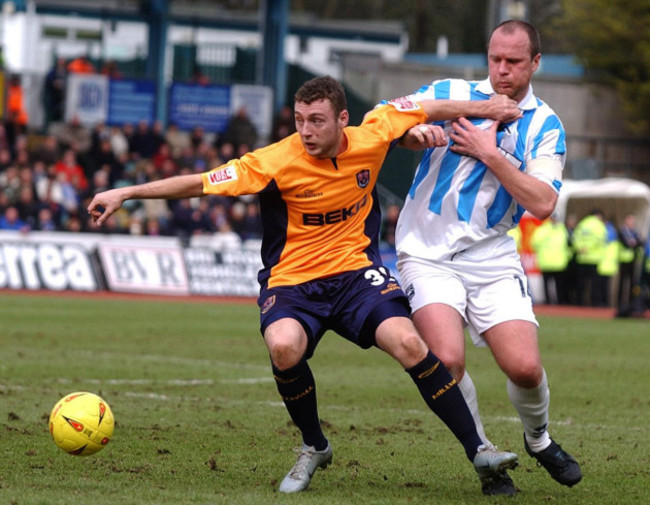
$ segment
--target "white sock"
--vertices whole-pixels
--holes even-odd
[[[473,382],[467,371],[465,371],[463,377],[458,385],[463,396],[468,406],[475,423],[478,434],[482,441],[487,444],[491,444],[486,436],[484,430],[478,407],[478,402],[476,390]]]
[[[528,389],[517,386],[508,378],[507,385],[508,395],[511,402],[517,411],[521,420],[524,429],[526,440],[530,448],[534,452],[538,452],[549,446],[551,442],[550,436],[547,430],[549,419],[550,392],[545,371],[544,370],[542,380],[537,387]]]

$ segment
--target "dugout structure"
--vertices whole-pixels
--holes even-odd
[[[650,187],[641,181],[625,178],[607,177],[602,179],[584,180],[564,180],[560,192],[556,210],[558,217],[564,221],[568,215],[573,214],[580,220],[596,208],[602,210],[606,218],[619,226],[626,215],[633,213],[636,217],[638,230],[643,237],[647,237],[650,227]]]

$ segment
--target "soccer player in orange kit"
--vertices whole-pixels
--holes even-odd
[[[259,273],[261,331],[269,351],[277,388],[291,417],[302,433],[303,445],[297,462],[281,483],[279,490],[288,493],[306,490],[316,469],[330,464],[333,451],[319,424],[315,383],[308,361],[326,330],[332,330],[364,349],[376,346],[395,358],[412,378],[427,405],[443,421],[462,444],[484,487],[501,472],[517,465],[517,455],[482,444],[471,415],[454,379],[437,357],[429,351],[411,322],[408,300],[398,283],[381,263],[378,247],[380,212],[375,186],[382,163],[392,145],[410,128],[418,124],[462,116],[477,116],[503,120],[519,117],[517,104],[503,96],[486,102],[394,100],[367,113],[360,127],[350,127],[344,88],[331,77],[317,77],[305,83],[296,93],[294,111],[297,132],[281,141],[256,150],[205,173],[174,177],[140,185],[110,190],[96,195],[87,209],[99,226],[128,199],[197,197],[209,194],[238,196],[251,193],[259,196],[263,226],[262,255],[263,267]],[[432,143],[447,145],[441,128],[422,124],[420,133]]]

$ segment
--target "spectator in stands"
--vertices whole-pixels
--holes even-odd
[[[124,170],[124,164],[118,158],[113,151],[111,144],[110,137],[101,139],[97,152],[92,157],[94,171],[108,168],[110,184],[114,186],[118,181],[122,179]]]
[[[8,148],[0,148],[0,172],[4,171],[8,167],[12,164],[13,159],[12,154]]]
[[[105,165],[98,170],[93,173],[91,181],[88,190],[82,195],[82,199],[93,195],[98,192],[104,191],[110,189],[115,186],[110,182],[110,167]]]
[[[219,154],[219,149],[215,145],[211,144],[205,143],[205,148],[202,153],[202,158],[206,167],[213,167],[221,165],[223,163]],[[197,168],[195,165],[195,171]]]
[[[25,222],[20,219],[18,209],[14,206],[9,206],[0,217],[0,229],[5,230],[13,230],[25,232],[29,231],[29,225]]]
[[[202,199],[202,205],[193,208],[191,199],[180,199],[174,208],[173,220],[172,223],[176,235],[185,243],[189,242],[190,238],[194,235],[213,232],[207,213],[206,202]]]
[[[55,174],[64,176],[64,180],[80,190],[80,191],[84,191],[88,189],[88,180],[82,167],[77,162],[76,152],[72,149],[66,149],[63,154],[61,159],[55,164]]]
[[[229,211],[229,217],[228,219],[233,231],[239,235],[240,237],[244,235],[245,229],[246,205],[242,200],[237,200],[230,206]]]
[[[165,178],[172,177],[179,174],[179,170],[174,160],[170,158],[163,160],[159,170],[158,168],[161,178]],[[187,167],[186,170],[190,170]]]
[[[196,125],[192,130],[190,134],[190,143],[195,150],[202,142],[207,142],[207,138],[203,127]]]
[[[35,197],[34,190],[31,184],[21,185],[18,199],[15,206],[18,212],[20,220],[25,223],[31,228],[35,227],[40,206]]]
[[[14,156],[14,160],[13,164],[20,170],[18,171],[25,169],[29,170],[31,168],[30,157],[26,147],[21,144],[23,144],[22,139],[27,137],[21,136],[16,143],[16,152]]]
[[[158,120],[154,120],[154,121],[151,127],[152,136],[154,137],[156,145],[156,150],[161,144],[165,142],[165,130],[162,121]]]
[[[117,159],[118,159],[123,163],[128,159],[129,155],[129,142],[123,130],[116,126],[112,126],[110,130],[109,141],[113,152]]]
[[[127,141],[129,153],[133,153],[133,137],[135,134],[135,127],[133,123],[125,123],[121,129],[123,134]]]
[[[44,98],[44,105],[46,116],[46,123],[63,121],[67,72],[65,59],[61,57],[57,57],[53,66],[48,72],[45,77],[43,98]]]
[[[73,181],[79,179],[76,178],[71,181],[64,172],[60,172],[55,174],[58,192],[59,202],[62,212],[61,217],[63,224],[68,219],[70,215],[75,215],[78,211],[79,205],[81,201],[80,194],[77,187],[74,185]]]
[[[139,121],[136,129],[131,139],[130,147],[132,156],[135,159],[149,158],[151,160],[158,150],[161,143],[164,142],[164,138],[157,130],[155,124],[151,126],[149,124],[146,120]]]
[[[18,168],[14,165],[9,165],[0,175],[0,189],[7,197],[9,201],[13,204],[17,201],[21,184]]]
[[[4,213],[9,206],[11,206],[11,203],[6,193],[2,191],[0,191],[0,215],[4,214]]]
[[[160,222],[156,219],[145,219],[145,224],[144,233],[148,236],[159,236],[165,234],[162,229]]]
[[[20,76],[16,74],[12,74],[9,79],[8,85],[6,91],[6,127],[7,141],[10,149],[14,149],[16,139],[21,135],[26,133],[29,120],[23,94],[23,89]]]
[[[211,227],[217,232],[222,233],[231,232],[233,231],[229,220],[227,206],[224,201],[211,202],[209,218],[211,222]]]
[[[61,154],[58,141],[55,135],[49,134],[42,139],[42,141],[32,150],[30,158],[32,163],[38,162],[42,162],[47,165],[56,163],[60,158]]]
[[[91,130],[91,140],[90,155],[94,157],[99,150],[101,142],[110,138],[110,130],[108,126],[103,122],[97,122]]]
[[[170,228],[172,217],[172,213],[166,200],[152,200],[148,199],[141,202],[142,208],[142,212],[146,224],[154,220],[157,224],[157,228],[158,234],[168,235],[170,232],[169,228]]]
[[[50,125],[49,132],[57,137],[59,143],[62,148],[73,148],[80,153],[84,153],[90,150],[92,143],[92,134],[90,130],[82,124],[78,116],[74,115],[69,121],[60,125]]]
[[[261,217],[259,205],[257,199],[255,199],[246,203],[246,212],[244,220],[244,226],[240,236],[243,240],[256,239],[261,239],[263,233]]]
[[[182,149],[178,156],[173,157],[179,167],[194,167],[196,159],[194,149],[190,144]]]
[[[91,74],[96,72],[95,67],[85,55],[82,55],[74,59],[69,62],[66,68],[68,73],[73,74]]]
[[[66,231],[74,233],[78,233],[84,231],[81,218],[76,214],[71,214],[66,220],[64,224]]]
[[[275,114],[271,132],[271,142],[276,142],[292,134],[296,131],[295,126],[295,122],[293,110],[290,106],[285,105]]]
[[[0,150],[4,151],[5,150],[10,151],[11,147],[7,136],[6,128],[4,124],[0,123]]]
[[[228,142],[223,142],[220,146],[218,151],[219,157],[222,161],[222,163],[226,163],[236,157],[235,149],[232,143]]]
[[[152,161],[149,159],[143,159],[138,161],[134,165],[134,172],[132,177],[132,181],[136,184],[140,184],[144,182],[148,182],[152,180],[156,180],[160,178],[160,175],[157,173],[156,168]]]
[[[34,161],[32,167],[32,179],[33,185],[37,199],[41,200],[36,192],[37,186],[40,180],[47,177],[47,165],[42,161]],[[48,165],[53,167],[53,164]]]
[[[153,155],[152,160],[154,164],[159,171],[162,170],[162,166],[165,161],[171,161],[174,167],[176,163],[172,155],[172,151],[170,145],[166,142],[161,143],[156,153]]]
[[[175,123],[170,123],[165,132],[165,140],[170,147],[172,156],[176,158],[180,157],[185,150],[191,146],[189,135],[185,132],[181,131]]]
[[[123,74],[119,69],[118,63],[114,60],[106,60],[102,66],[101,70],[101,74],[105,75],[111,79],[115,79],[115,80],[123,78]]]
[[[55,231],[59,228],[54,218],[52,210],[48,207],[42,207],[39,211],[34,229],[40,231]]]
[[[195,172],[200,172],[209,169],[208,163],[210,158],[209,152],[210,148],[210,144],[206,141],[204,141],[197,145],[194,151],[194,159],[193,163],[192,168]]]
[[[56,177],[55,164],[45,166],[45,172],[39,175],[35,180],[36,195],[39,201],[46,206],[52,209],[55,219],[59,223],[63,198],[61,186]]]
[[[221,140],[221,142],[229,142],[233,144],[235,151],[239,153],[242,145],[246,146],[245,153],[255,148],[258,140],[258,131],[249,117],[245,107],[240,107],[236,113],[231,117]]]

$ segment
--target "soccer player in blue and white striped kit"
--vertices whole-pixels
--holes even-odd
[[[464,118],[411,128],[402,140],[403,147],[426,148],[398,221],[396,236],[399,273],[412,307],[414,323],[429,347],[442,360],[459,383],[483,439],[487,442],[478,410],[476,389],[465,369],[464,326],[468,328],[475,345],[488,345],[497,363],[507,376],[508,395],[523,424],[525,450],[540,463],[556,481],[568,486],[576,485],[582,478],[579,464],[548,436],[549,389],[538,346],[536,321],[526,280],[514,242],[506,233],[516,226],[525,209],[540,220],[550,216],[557,202],[566,152],[565,133],[559,118],[549,106],[533,94],[531,80],[540,63],[540,41],[538,31],[527,22],[510,20],[501,24],[492,32],[487,53],[489,77],[482,81],[440,80],[423,87],[406,99],[488,100],[500,93],[518,101],[521,117],[507,124],[476,118]],[[517,491],[505,470],[498,478],[484,486],[483,493],[513,495]],[[450,141],[446,147],[433,147],[431,129],[443,127]]]

